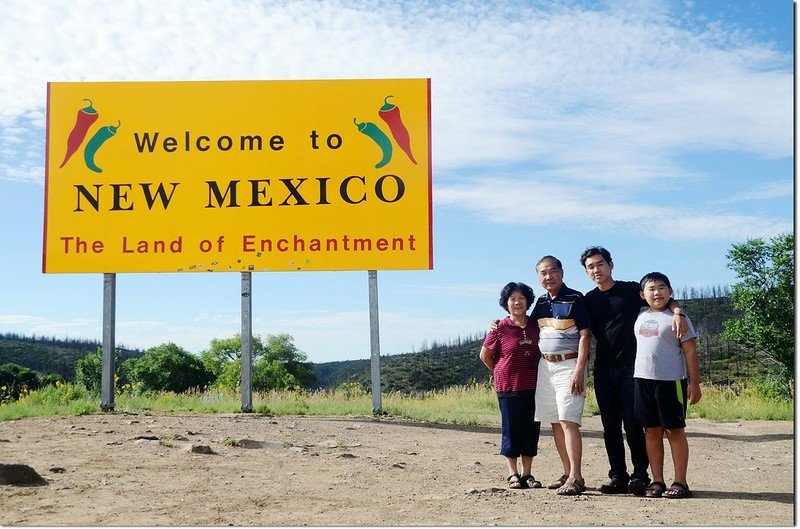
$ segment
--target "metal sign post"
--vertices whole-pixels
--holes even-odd
[[[373,398],[373,415],[382,415],[380,370],[380,345],[377,276],[377,270],[368,271],[370,329],[371,369],[372,394]]]
[[[252,370],[253,366],[252,355],[252,272],[241,272],[241,279],[241,380],[242,412],[249,413],[253,411],[252,402]]]
[[[104,273],[103,304],[102,354],[101,385],[101,411],[113,411],[115,406],[114,400],[115,390],[114,376],[115,370],[115,306],[116,274],[112,273]]]

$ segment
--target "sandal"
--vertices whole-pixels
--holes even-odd
[[[653,498],[657,498],[662,496],[667,489],[665,483],[658,481],[652,481],[647,487],[644,494],[646,497]]]
[[[529,475],[524,475],[520,478],[524,488],[542,488],[542,483],[536,479],[533,475],[527,474]]]
[[[513,489],[519,489],[523,488],[522,482],[518,473],[508,476],[507,480],[508,484],[508,488]]]
[[[557,490],[556,494],[561,495],[572,496],[577,495],[581,493],[586,491],[585,482],[583,478],[579,478],[577,479],[571,479],[567,481],[564,485]]]
[[[673,484],[664,492],[663,496],[668,498],[677,499],[682,499],[691,497],[692,494],[687,484],[683,484],[678,482],[673,482]]]
[[[546,487],[549,489],[558,489],[564,486],[567,481],[569,477],[568,475],[564,474],[559,478],[555,481],[551,483]]]

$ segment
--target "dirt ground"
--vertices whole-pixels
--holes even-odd
[[[686,500],[650,499],[628,495],[608,496],[592,490],[606,478],[607,466],[599,417],[584,419],[584,475],[590,490],[580,497],[562,497],[547,489],[507,490],[503,458],[498,455],[499,431],[495,428],[456,428],[394,420],[287,417],[274,418],[255,414],[214,415],[114,414],[74,417],[40,418],[0,422],[0,463],[28,464],[47,480],[46,486],[0,485],[0,525],[7,526],[275,526],[358,526],[638,526],[669,525],[702,526],[790,526],[795,524],[794,423],[754,421],[721,424],[692,418],[687,429],[691,449],[689,481],[695,497]],[[539,455],[534,459],[534,474],[546,484],[561,474],[549,427],[543,429]],[[193,444],[207,445],[215,453],[203,454],[185,450]],[[671,461],[667,455],[667,481],[672,477]]]

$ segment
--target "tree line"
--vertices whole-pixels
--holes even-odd
[[[693,321],[698,337],[698,350],[703,380],[708,383],[726,385],[753,378],[775,380],[780,395],[794,395],[794,234],[784,234],[770,240],[756,239],[733,245],[726,257],[740,281],[733,286],[683,290],[675,294]],[[118,386],[146,390],[183,392],[193,388],[238,388],[241,375],[241,336],[212,340],[210,347],[197,356],[170,342],[144,351],[120,349],[116,351],[115,372]],[[8,333],[0,336],[0,399],[18,398],[21,392],[65,380],[74,380],[92,390],[99,391],[102,360],[100,345],[97,341],[31,337]],[[381,386],[384,391],[419,393],[456,385],[489,384],[490,374],[477,357],[484,335],[482,331],[442,342],[423,343],[421,351],[381,357]],[[257,391],[280,389],[359,387],[367,393],[371,388],[370,359],[313,364],[295,345],[290,334],[276,334],[253,338],[253,389]]]
[[[197,356],[173,343],[162,344],[139,354],[126,356],[122,350],[115,350],[115,386],[121,390],[184,392],[191,390],[222,389],[237,389],[241,379],[241,337],[237,336],[224,339],[213,339],[209,348]],[[305,354],[297,349],[291,336],[287,334],[266,335],[266,339],[255,335],[252,340],[253,371],[252,386],[255,391],[266,391],[276,389],[298,389],[312,386],[316,378],[313,364],[308,362]],[[61,374],[42,374],[31,368],[12,362],[0,363],[0,403],[17,399],[26,392],[36,390],[46,385],[73,380]],[[101,388],[102,360],[102,348],[96,345],[95,350],[84,354],[74,362],[74,382],[98,393]],[[20,353],[25,349],[22,345],[33,340],[15,336],[0,339],[0,353]],[[35,340],[29,350],[38,351]],[[34,354],[32,364],[36,364],[36,354]],[[38,345],[43,350],[47,350],[46,346]]]

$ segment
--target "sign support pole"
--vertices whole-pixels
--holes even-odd
[[[114,379],[115,367],[115,309],[116,287],[116,273],[106,273],[102,276],[104,280],[103,295],[103,314],[102,347],[101,392],[101,410],[108,412],[113,411],[115,406],[114,398],[115,392],[115,383]]]
[[[373,405],[373,415],[382,415],[381,392],[380,367],[380,345],[378,301],[377,270],[368,270],[369,301],[370,331],[371,367],[371,374]]]
[[[242,412],[249,413],[253,411],[252,402],[252,370],[253,366],[252,355],[252,272],[241,272],[241,343],[242,347],[241,354],[241,378]]]

